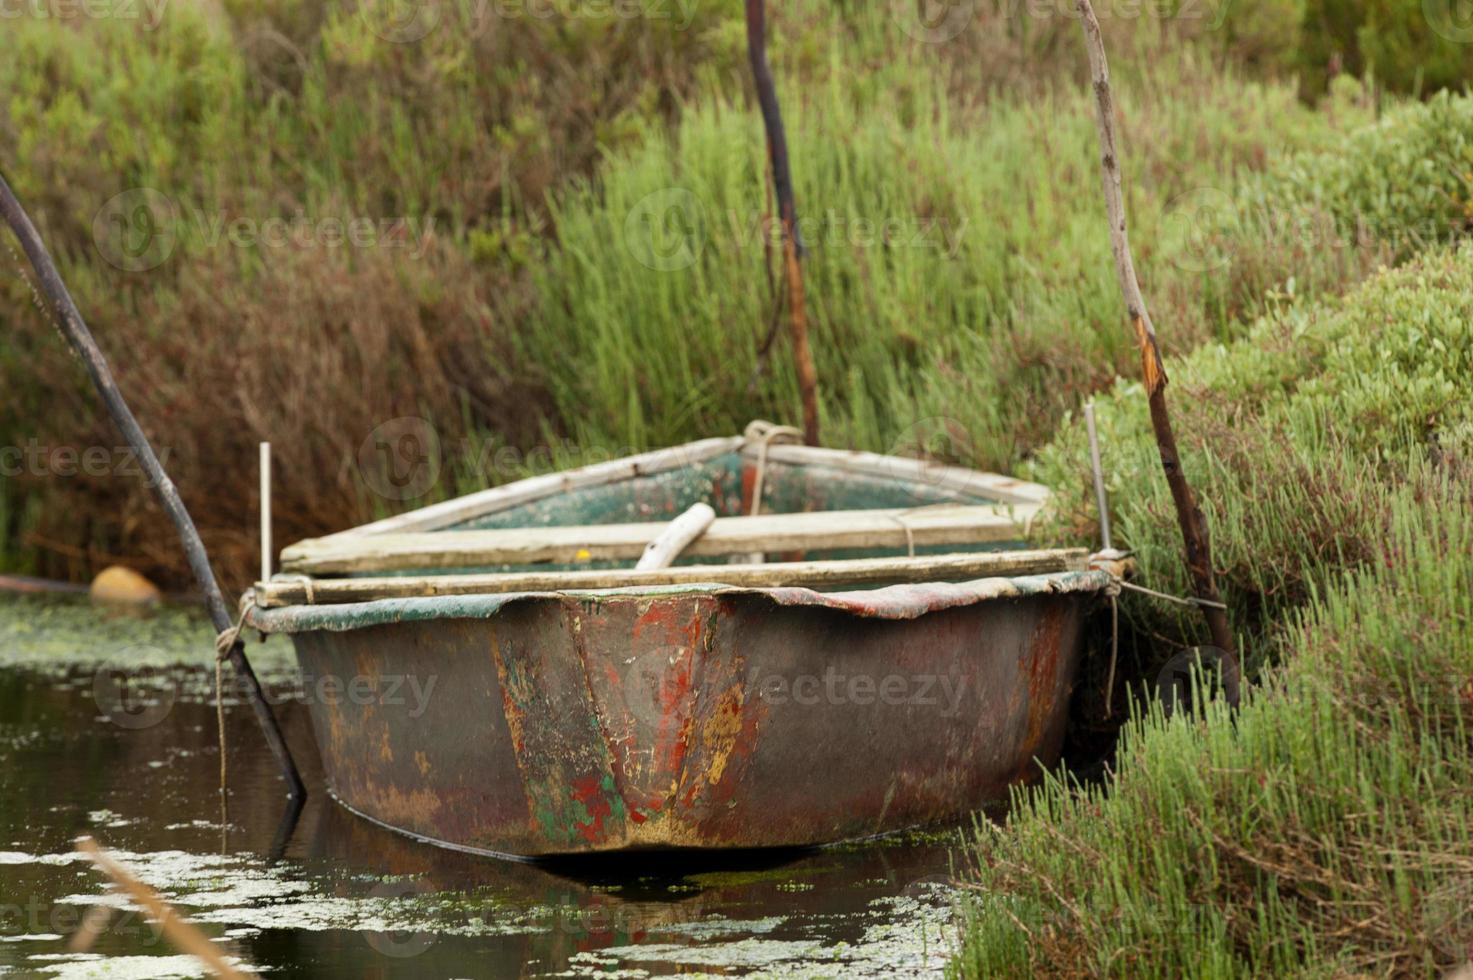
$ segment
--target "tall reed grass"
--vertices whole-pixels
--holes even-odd
[[[1024,98],[999,94],[983,107],[963,112],[948,102],[946,77],[930,77],[924,64],[892,65],[885,85],[869,89],[860,68],[844,66],[835,52],[835,68],[822,88],[789,88],[788,119],[801,227],[808,240],[808,293],[828,441],[867,448],[913,450],[918,437],[945,436],[957,461],[989,468],[1009,469],[1047,440],[1064,411],[1135,361],[1121,319],[1098,195],[1094,136],[1087,97],[1072,86]],[[521,351],[539,368],[562,415],[581,442],[660,445],[700,432],[736,431],[752,416],[793,417],[797,385],[782,347],[759,378],[759,351],[782,300],[764,194],[762,135],[750,111],[718,101],[688,108],[677,131],[652,130],[638,146],[610,158],[597,179],[560,196],[554,208],[555,241],[534,275],[541,301]],[[1177,350],[1235,333],[1263,299],[1243,291],[1208,308],[1199,295],[1204,269],[1179,261],[1173,237],[1214,231],[1183,206],[1208,191],[1227,198],[1238,175],[1262,166],[1278,146],[1318,147],[1335,138],[1336,126],[1298,106],[1290,90],[1217,74],[1190,53],[1165,57],[1123,88],[1124,138],[1131,149],[1131,202],[1146,275],[1169,300],[1160,315]]]

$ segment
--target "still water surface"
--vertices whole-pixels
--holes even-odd
[[[203,975],[193,960],[177,955],[137,910],[107,893],[104,880],[72,848],[78,834],[93,834],[249,967],[276,977],[643,977],[673,974],[878,977],[940,975],[956,937],[949,880],[959,832],[915,835],[801,853],[629,859],[546,866],[471,857],[415,842],[356,818],[331,801],[324,789],[288,641],[251,644],[249,654],[273,695],[312,796],[296,822],[283,822],[283,790],[247,705],[227,700],[228,815],[221,820],[211,631],[201,616],[168,607],[144,617],[102,613],[74,598],[0,596],[0,975],[49,977],[186,977]],[[90,954],[68,953],[67,940],[88,908],[101,901],[118,907]]]

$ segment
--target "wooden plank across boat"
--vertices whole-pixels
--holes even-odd
[[[333,794],[364,817],[435,843],[482,853],[529,856],[674,847],[719,848],[813,845],[952,819],[993,801],[1058,757],[1087,609],[1111,578],[1088,567],[1084,550],[1024,550],[1026,527],[1047,499],[1047,489],[1024,481],[894,457],[734,439],[713,439],[499,487],[285,549],[282,573],[252,590],[251,626],[292,635],[307,683],[335,695],[310,699],[313,725]],[[718,515],[669,568],[634,570],[634,561],[671,520],[699,502]]]

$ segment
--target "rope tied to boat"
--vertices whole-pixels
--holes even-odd
[[[216,640],[215,677],[215,696],[217,720],[217,741],[220,764],[220,795],[222,838],[222,849],[228,821],[227,800],[227,742],[223,698],[223,664],[229,659],[245,628],[250,612],[256,608],[253,594],[249,593],[242,601],[238,618],[230,628],[217,634]]]
[[[885,515],[900,527],[906,537],[907,556],[913,558],[916,554],[913,528],[905,519],[906,515],[912,511],[904,511],[899,513]]]
[[[1106,687],[1105,716],[1108,720],[1112,716],[1113,693],[1118,658],[1119,620],[1118,601],[1124,582],[1119,575],[1109,571],[1110,579],[1105,589],[1105,595],[1109,598],[1111,609],[1111,652]]]
[[[765,420],[758,419],[750,422],[743,431],[744,446],[755,444],[758,451],[752,506],[750,512],[751,517],[760,514],[762,495],[764,488],[768,449],[773,442],[782,442],[786,444],[803,444],[804,434],[799,428],[781,425]]]
[[[299,582],[303,587],[307,605],[315,605],[314,581],[311,576],[299,573],[278,573],[272,576],[272,581],[284,581]]]
[[[1112,713],[1113,691],[1117,665],[1119,634],[1119,596],[1126,590],[1189,607],[1205,607],[1226,610],[1227,604],[1191,596],[1179,596],[1163,592],[1130,582],[1123,577],[1124,561],[1130,553],[1108,549],[1090,556],[1088,564],[1091,569],[1103,572],[1110,578],[1103,593],[1111,602],[1111,652],[1106,687],[1105,717],[1110,718]]]
[[[1178,596],[1153,590],[1124,580],[1114,576],[1118,589],[1133,591],[1156,598],[1176,603],[1181,605],[1224,610],[1228,609],[1227,604],[1219,601],[1208,600],[1193,596]]]

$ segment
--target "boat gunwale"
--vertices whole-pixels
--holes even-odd
[[[870,619],[913,620],[928,613],[1006,599],[1103,593],[1115,579],[1111,572],[1099,567],[1031,575],[989,577],[960,582],[933,582],[900,584],[850,591],[822,592],[802,586],[741,587],[715,582],[606,588],[484,593],[386,598],[347,603],[295,604],[264,608],[255,604],[253,590],[242,598],[246,626],[268,633],[345,632],[368,627],[402,623],[491,618],[512,604],[534,601],[594,603],[624,601],[649,602],[662,599],[758,597],[784,607],[824,609]]]

